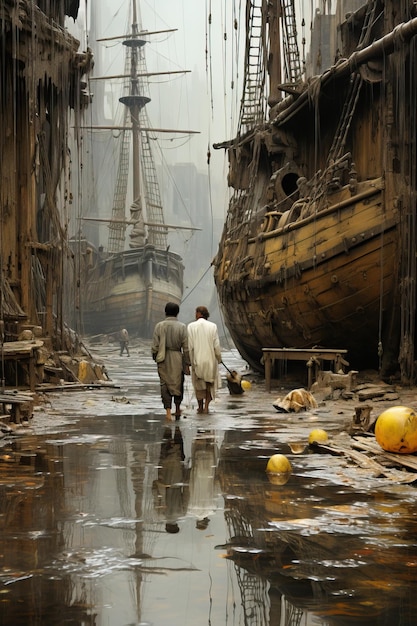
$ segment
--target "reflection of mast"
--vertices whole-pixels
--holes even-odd
[[[234,562],[235,571],[240,591],[242,605],[247,622],[254,626],[267,626],[269,623],[269,607],[270,601],[268,595],[268,582],[260,576],[251,572],[238,564]],[[234,538],[239,538],[240,541],[249,545],[254,542],[252,528],[249,520],[245,519],[241,511],[231,508],[223,513],[229,529],[229,533],[232,543]]]

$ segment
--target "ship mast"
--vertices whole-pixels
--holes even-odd
[[[281,91],[292,93],[303,77],[297,40],[297,31],[295,7],[295,0],[247,0],[246,17],[246,38],[243,94],[241,105],[239,127],[239,135],[249,132],[255,126],[264,122],[266,115],[266,104],[273,108],[281,99]],[[267,99],[267,76],[269,80],[269,95]]]
[[[129,47],[131,52],[130,82],[131,86],[129,95],[119,98],[120,102],[129,108],[132,128],[133,188],[133,201],[131,207],[131,219],[136,222],[132,233],[135,247],[143,244],[145,236],[145,227],[143,221],[143,212],[141,192],[141,174],[140,151],[140,127],[139,118],[140,112],[147,103],[150,102],[150,98],[139,93],[138,60],[140,49],[145,45],[146,41],[138,37],[137,11],[136,0],[132,0],[132,36],[124,41],[123,45]]]
[[[162,132],[185,134],[193,134],[198,131],[151,128],[146,110],[146,104],[150,102],[148,78],[155,75],[168,74],[187,73],[187,70],[162,72],[148,72],[143,49],[150,35],[173,32],[177,29],[169,29],[153,31],[143,31],[140,22],[140,12],[135,0],[132,0],[132,23],[130,33],[96,40],[102,42],[121,39],[126,48],[124,73],[113,76],[96,76],[91,79],[97,81],[118,78],[125,78],[124,95],[118,99],[125,107],[122,125],[114,126],[84,126],[83,128],[94,130],[121,130],[118,165],[113,200],[111,219],[104,219],[109,222],[108,253],[112,255],[124,252],[127,225],[134,225],[130,234],[129,247],[133,249],[142,248],[146,243],[160,250],[167,250],[168,227],[165,221],[152,147],[153,135]],[[132,189],[133,199],[130,209],[130,218],[126,218],[126,202],[130,165],[132,165]]]

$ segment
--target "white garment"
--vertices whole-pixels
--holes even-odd
[[[193,442],[192,463],[189,482],[190,496],[188,508],[188,514],[194,516],[199,520],[206,518],[213,514],[216,510],[216,505],[217,489],[215,477],[218,456],[218,452],[214,437],[210,437],[202,439],[197,437]]]
[[[200,318],[188,325],[188,339],[191,365],[193,373],[193,383],[196,389],[205,389],[208,382],[212,385],[212,396],[214,399],[218,383],[218,365],[222,360],[219,337],[216,324],[203,318]]]

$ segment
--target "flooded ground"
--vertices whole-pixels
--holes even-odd
[[[216,626],[415,625],[417,610],[417,539],[416,486],[385,478],[342,457],[315,453],[306,445],[311,429],[323,426],[334,441],[344,441],[358,400],[329,402],[300,415],[277,413],[271,404],[281,390],[266,394],[263,380],[248,374],[253,386],[241,396],[230,396],[225,382],[209,416],[197,415],[189,379],[184,400],[184,416],[177,422],[166,423],[159,395],[159,381],[147,345],[132,345],[130,358],[118,356],[118,348],[111,345],[92,348],[105,361],[115,388],[45,394],[46,402],[37,409],[30,426],[0,440],[0,625],[91,625]],[[279,451],[288,456],[294,469],[286,484],[272,484],[264,471],[268,458]],[[245,365],[234,351],[223,352],[225,364],[242,372]],[[414,394],[404,392],[406,405],[417,406]]]

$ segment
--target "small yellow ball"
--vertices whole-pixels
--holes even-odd
[[[266,472],[271,473],[281,473],[279,474],[291,473],[292,469],[291,463],[285,455],[280,454],[276,454],[271,456],[267,463]]]
[[[247,390],[251,389],[251,383],[247,380],[242,380],[241,382],[241,386],[243,390],[247,391]]]
[[[315,429],[310,432],[308,440],[309,444],[318,443],[324,443],[328,441],[328,435],[326,431],[322,429]]]

